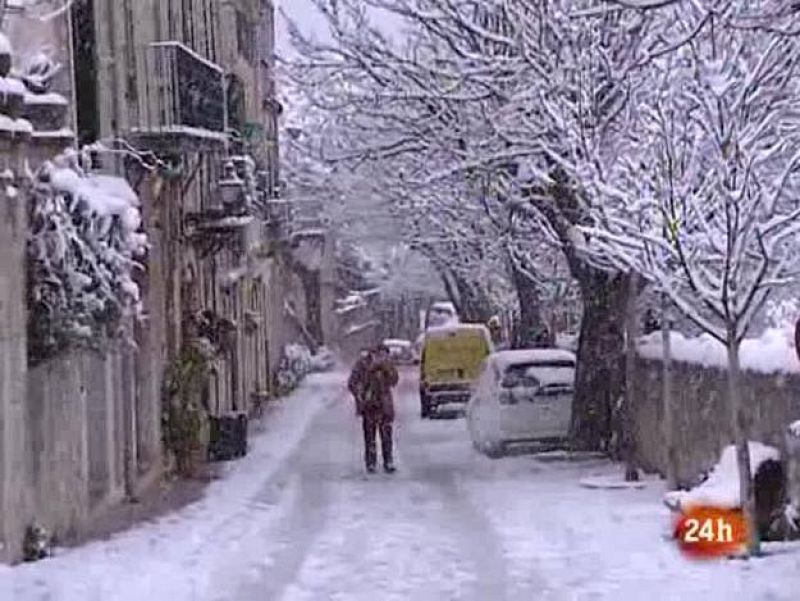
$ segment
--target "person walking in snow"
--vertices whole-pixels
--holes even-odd
[[[393,432],[394,408],[392,389],[397,385],[399,378],[397,370],[391,360],[389,348],[381,344],[374,352],[366,372],[362,394],[363,403],[361,412],[363,427],[366,470],[371,473],[375,471],[377,460],[377,435],[380,435],[381,448],[384,470],[388,473],[392,473],[396,470],[393,461]]]
[[[356,415],[363,416],[363,411],[365,387],[367,373],[372,364],[373,357],[373,353],[372,349],[364,348],[360,353],[359,357],[354,366],[349,377],[347,386],[355,401]]]

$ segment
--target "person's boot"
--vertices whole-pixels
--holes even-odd
[[[376,471],[376,467],[373,465],[367,465],[366,468],[367,472],[370,473],[375,473]]]
[[[389,462],[384,465],[384,470],[385,472],[390,474],[395,472],[396,470],[395,466],[390,462]]]

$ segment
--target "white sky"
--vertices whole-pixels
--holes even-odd
[[[279,54],[285,54],[291,50],[286,23],[280,13],[280,9],[284,10],[301,28],[306,33],[312,33],[315,37],[324,39],[327,35],[327,25],[323,17],[319,15],[316,9],[309,0],[276,0],[276,9],[277,50]],[[383,11],[371,11],[375,23],[387,34],[396,33],[400,27],[398,17],[390,15]]]
[[[286,53],[290,48],[286,23],[283,17],[280,13],[280,9],[284,10],[294,21],[306,31],[312,31],[318,36],[323,36],[326,32],[326,25],[324,19],[318,15],[317,11],[308,0],[277,0],[276,12],[277,46],[278,53]]]

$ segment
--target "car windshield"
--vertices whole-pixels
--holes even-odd
[[[507,388],[521,387],[526,388],[536,388],[553,383],[551,380],[560,384],[566,384],[571,382],[575,365],[573,361],[553,359],[511,365],[506,368],[502,381],[502,387]]]

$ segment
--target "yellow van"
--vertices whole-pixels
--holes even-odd
[[[441,405],[456,403],[465,404],[469,401],[472,385],[478,379],[482,362],[493,351],[490,333],[486,327],[480,324],[462,324],[457,324],[430,328],[425,332],[420,365],[420,385],[421,417],[428,418]]]

